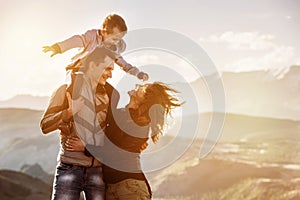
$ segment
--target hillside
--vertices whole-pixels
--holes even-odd
[[[283,169],[280,167],[258,167],[248,164],[225,160],[211,159],[200,160],[196,165],[187,168],[179,173],[170,175],[167,176],[164,181],[157,185],[153,181],[152,186],[154,190],[155,197],[170,199],[189,199],[188,196],[192,199],[207,199],[211,200],[220,199],[232,199],[237,200],[244,196],[249,195],[251,190],[255,188],[254,194],[250,195],[252,200],[256,195],[256,199],[272,199],[271,196],[280,194],[270,192],[267,195],[268,190],[278,189],[278,193],[280,190],[282,196],[290,194],[291,197],[300,197],[299,186],[300,181],[299,179],[300,171]],[[293,199],[280,197],[279,199]],[[296,194],[291,194],[296,192]]]
[[[227,200],[231,197],[239,199],[255,186],[260,185],[256,191],[257,199],[264,199],[265,195],[270,196],[267,191],[276,188],[291,199],[300,197],[297,192],[300,173],[300,142],[299,137],[300,125],[298,121],[231,114],[226,113],[224,127],[219,140],[207,157],[199,160],[199,153],[206,138],[196,139],[188,137],[175,137],[170,134],[165,135],[156,146],[149,142],[149,147],[142,156],[143,166],[148,170],[166,161],[170,158],[175,158],[172,162],[157,170],[147,171],[147,176],[153,189],[155,199],[213,199],[224,194],[222,198]],[[44,136],[39,129],[39,121],[43,112],[26,109],[0,109],[0,133],[2,137],[0,155],[0,168],[21,170],[36,177],[42,178],[44,182],[51,183],[54,172],[59,145],[59,137],[57,132]],[[211,113],[202,113],[199,118],[200,126],[198,136],[204,136],[210,123]],[[33,191],[23,186],[19,191],[29,199]],[[187,132],[196,130],[189,130],[187,125],[184,129],[180,129],[182,136]],[[197,116],[184,116],[187,121],[192,120]],[[158,152],[152,157],[144,157],[150,152]],[[9,187],[13,187],[17,183],[11,182]],[[234,195],[234,190],[241,191]],[[28,180],[27,175],[23,180]],[[176,130],[171,128],[170,132]],[[285,198],[277,198],[282,200]]]
[[[42,168],[48,172],[53,172],[55,168],[56,163],[56,159],[59,147],[59,137],[57,133],[52,133],[48,135],[43,135],[39,127],[39,123],[43,112],[34,110],[26,109],[18,109],[11,108],[7,109],[0,109],[0,125],[1,123],[0,132],[1,137],[0,144],[0,158],[2,161],[0,164],[0,168],[4,168],[8,169],[19,170],[22,166],[27,164],[32,165],[38,163]]]
[[[299,185],[300,167],[300,145],[298,133],[300,129],[290,127],[284,132],[274,130],[270,130],[256,134],[248,135],[247,140],[237,141],[220,141],[204,159],[199,159],[199,153],[202,147],[203,140],[195,140],[191,147],[178,159],[172,164],[158,171],[147,173],[152,188],[154,192],[154,199],[161,200],[169,200],[173,199],[192,200],[196,199],[205,200],[236,200],[245,199],[249,200],[254,199],[296,200],[300,199]],[[154,162],[162,162],[155,157],[146,164],[150,166]],[[176,147],[180,144],[172,144]],[[165,141],[170,142],[170,139]]]
[[[39,164],[47,171],[54,171],[56,163],[56,158],[59,147],[59,138],[57,132],[54,132],[44,136],[39,129],[39,123],[42,113],[41,111],[30,110],[26,109],[0,109],[0,122],[2,126],[0,128],[0,135],[2,136],[0,150],[0,158],[4,161],[0,163],[0,167],[18,170],[24,165],[28,164],[30,165]],[[238,142],[253,138],[257,138],[254,141],[260,140],[261,142],[276,138],[292,137],[290,133],[296,133],[299,129],[299,121],[266,118],[249,116],[230,114],[226,114],[224,126],[219,142]],[[203,137],[206,135],[210,122],[211,113],[204,113],[199,116],[200,124],[199,132],[194,134]],[[174,151],[185,144],[192,142],[188,135],[186,135],[188,139],[186,143],[179,139],[175,141],[179,144],[174,144]],[[181,136],[185,136],[186,133],[191,133],[196,130],[190,130],[188,125],[181,129],[180,128]],[[187,122],[196,116],[186,116],[185,119]],[[292,139],[295,140],[299,138],[298,135],[294,134]],[[264,134],[269,131],[274,134]],[[173,129],[168,130],[173,134]],[[291,130],[287,133],[283,130]],[[48,155],[46,157],[42,155]],[[171,152],[173,147],[171,147]]]
[[[36,178],[34,178],[26,174],[19,172],[8,170],[0,170],[0,192],[1,200],[33,200],[50,199],[51,195],[51,186],[47,184]]]
[[[6,100],[0,101],[0,108],[24,108],[38,110],[44,110],[46,107],[49,100],[49,97],[45,96],[41,97],[42,96],[34,96],[27,94],[29,95],[17,95],[11,98]]]

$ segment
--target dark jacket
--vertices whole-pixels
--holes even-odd
[[[114,119],[109,119],[113,121],[111,121],[105,132],[106,137],[105,138],[104,146],[100,147],[89,145],[86,146],[87,151],[93,155],[98,159],[104,164],[103,168],[104,182],[111,184],[130,178],[141,180],[146,180],[141,168],[140,161],[140,154],[147,144],[149,129],[149,125],[144,126],[138,125],[131,119],[128,108],[124,108],[122,109],[117,109],[113,115]]]

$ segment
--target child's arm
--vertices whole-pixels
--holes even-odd
[[[127,73],[131,74],[144,81],[147,81],[149,77],[147,73],[140,71],[137,67],[133,66],[125,61],[123,57],[121,56],[119,57],[115,60],[115,64],[116,63]]]
[[[85,33],[81,35],[75,35],[63,41],[59,42],[56,43],[51,46],[44,46],[43,48],[43,52],[52,52],[52,53],[51,57],[57,54],[66,52],[67,51],[74,48],[80,48],[84,47],[84,48],[89,44],[90,44],[92,40],[94,40],[96,36],[95,35],[96,30],[90,30]]]
[[[61,42],[56,43],[51,46],[44,46],[43,48],[43,52],[47,53],[48,52],[52,52],[52,53],[51,57],[57,54],[63,53],[68,50],[73,48],[80,47],[78,48],[83,47],[83,42],[80,35],[75,35]]]

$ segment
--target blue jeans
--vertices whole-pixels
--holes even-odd
[[[57,167],[56,172],[53,188],[52,199],[55,200],[80,200],[80,194],[83,190],[86,200],[105,200],[105,184],[103,180],[102,169],[101,167],[85,167],[73,165],[71,164],[59,163]]]

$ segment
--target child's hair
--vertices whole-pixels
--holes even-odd
[[[118,28],[120,32],[127,32],[127,27],[125,22],[123,18],[120,16],[116,14],[109,14],[104,20],[102,24],[101,29],[107,31],[107,33],[111,33],[113,32],[113,28],[117,27]]]

